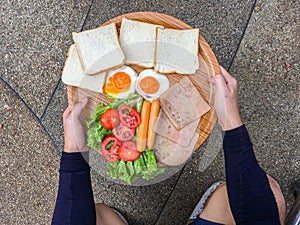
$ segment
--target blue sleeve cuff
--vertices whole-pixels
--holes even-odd
[[[72,172],[89,171],[90,169],[88,162],[88,160],[89,152],[76,152],[72,153],[62,152],[61,162],[60,167],[60,171],[68,172]]]

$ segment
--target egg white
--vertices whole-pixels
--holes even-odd
[[[168,78],[164,75],[156,72],[152,69],[146,69],[141,72],[138,77],[135,86],[135,88],[138,94],[139,94],[145,99],[151,102],[156,99],[169,88],[170,84]],[[145,77],[149,77],[147,76],[152,77],[158,81],[160,85],[160,86],[157,92],[152,94],[146,93],[141,90],[140,85],[140,81]]]
[[[137,78],[138,77],[136,72],[131,68],[128,66],[123,66],[117,69],[113,70],[112,70],[107,73],[106,82],[107,83],[109,82],[109,78],[111,78],[115,74],[118,72],[124,72],[130,76],[131,82],[129,90],[122,92],[116,95],[115,94],[105,93],[109,95],[110,95],[119,99],[124,99],[128,97],[128,95],[135,92],[135,85]]]

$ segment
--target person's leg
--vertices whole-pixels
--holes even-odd
[[[106,204],[97,203],[96,205],[95,203],[96,213],[96,225],[126,225],[126,224],[115,211],[111,208],[105,205]]]
[[[234,225],[235,223],[230,207],[228,198],[227,189],[225,182],[218,187],[208,199],[206,203],[205,208],[199,216],[204,219],[210,221],[223,224]],[[285,203],[280,187],[276,181],[272,177],[268,175],[270,186],[274,194],[276,200],[280,218],[281,223],[282,225],[284,220],[285,214]]]
[[[204,209],[200,215],[200,217],[206,220],[218,223],[231,225],[235,223],[230,207],[228,199],[226,183],[225,182],[219,186],[213,193],[209,198],[207,201]]]
[[[279,215],[280,220],[281,224],[284,224],[284,222],[286,211],[286,207],[285,200],[280,187],[278,183],[276,182],[274,178],[267,174],[267,175],[271,189],[273,193],[274,194],[278,209]]]

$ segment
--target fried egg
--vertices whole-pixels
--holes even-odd
[[[136,91],[145,99],[151,102],[156,99],[164,92],[168,89],[170,85],[169,82],[168,78],[164,75],[156,72],[152,69],[146,69],[140,73],[137,79],[135,86]]]
[[[104,92],[109,95],[119,99],[122,99],[127,98],[130,93],[134,93],[135,91],[135,85],[137,77],[137,73],[131,68],[127,66],[124,66],[120,68],[115,70],[109,71],[107,74],[106,83],[104,87]]]

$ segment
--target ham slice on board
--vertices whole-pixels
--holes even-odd
[[[155,133],[156,133],[176,143],[186,147],[189,145],[196,131],[197,127],[199,123],[199,119],[198,119],[191,123],[186,126],[180,130],[178,131],[169,120],[165,114],[161,109],[160,112],[153,129]]]
[[[171,122],[178,131],[192,122],[198,119],[204,114],[210,110],[210,107],[205,101],[200,94],[191,81],[188,77],[184,77],[180,82],[174,85],[165,92],[160,96],[160,101],[161,107]]]
[[[197,116],[200,117],[206,113],[210,110],[210,106],[209,105],[204,99],[201,95],[188,77],[184,77],[186,78],[181,79],[179,83],[181,87],[185,90],[185,94],[187,97],[188,98],[192,100],[193,104],[196,108]]]
[[[154,152],[158,161],[166,165],[173,166],[178,166],[184,163],[189,159],[193,152],[194,147],[198,139],[199,135],[199,134],[195,133],[193,137],[189,145],[190,146],[185,147],[174,142],[168,139],[167,139],[160,135],[157,135],[154,147]]]

